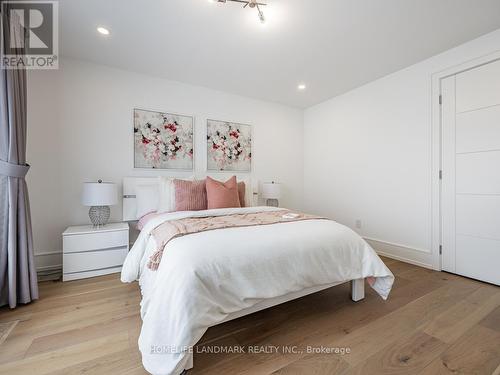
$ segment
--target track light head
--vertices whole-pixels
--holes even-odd
[[[260,0],[208,0],[211,2],[226,3],[230,1],[238,3],[243,3],[245,9],[247,6],[251,8],[256,8],[258,12],[258,16],[261,23],[264,24],[265,22],[265,17],[263,12],[260,8],[260,6],[264,6],[268,4],[261,2],[258,1]]]
[[[257,4],[258,14],[259,18],[261,23],[264,24],[265,22],[265,18],[264,14],[261,10]]]

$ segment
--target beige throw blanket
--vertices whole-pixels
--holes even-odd
[[[165,247],[172,239],[190,234],[213,230],[229,228],[265,225],[326,218],[317,216],[284,210],[269,211],[254,213],[204,217],[188,218],[167,221],[155,228],[152,232],[154,238],[157,245],[157,249],[151,256],[148,263],[148,268],[154,271],[158,269],[162,256]]]

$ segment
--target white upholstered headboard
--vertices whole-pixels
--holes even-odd
[[[136,189],[137,186],[146,185],[151,185],[158,184],[158,177],[125,177],[123,180],[123,221],[134,221],[139,219],[137,216]]]
[[[139,219],[137,216],[136,189],[137,186],[146,185],[153,185],[158,184],[158,177],[125,177],[123,180],[123,221],[135,221]],[[249,175],[236,175],[238,180],[245,182],[246,188],[245,199],[247,206],[254,206],[255,204],[257,193],[253,191],[258,190],[253,187],[251,179]],[[206,175],[218,180],[227,180],[232,174],[222,174],[210,173]],[[205,176],[196,178],[202,179],[206,177]]]

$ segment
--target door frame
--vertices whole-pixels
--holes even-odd
[[[441,91],[441,83],[444,78],[454,75],[500,60],[500,51],[497,51],[462,63],[432,74],[431,93],[431,195],[431,237],[432,265],[435,270],[442,271],[442,266],[440,248],[442,241],[442,201],[440,172],[442,168],[442,107],[440,101]]]

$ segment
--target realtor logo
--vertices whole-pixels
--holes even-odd
[[[58,1],[15,1],[2,1],[1,8],[2,15],[1,40],[1,67],[5,69],[16,69],[20,68],[33,69],[58,69]]]

